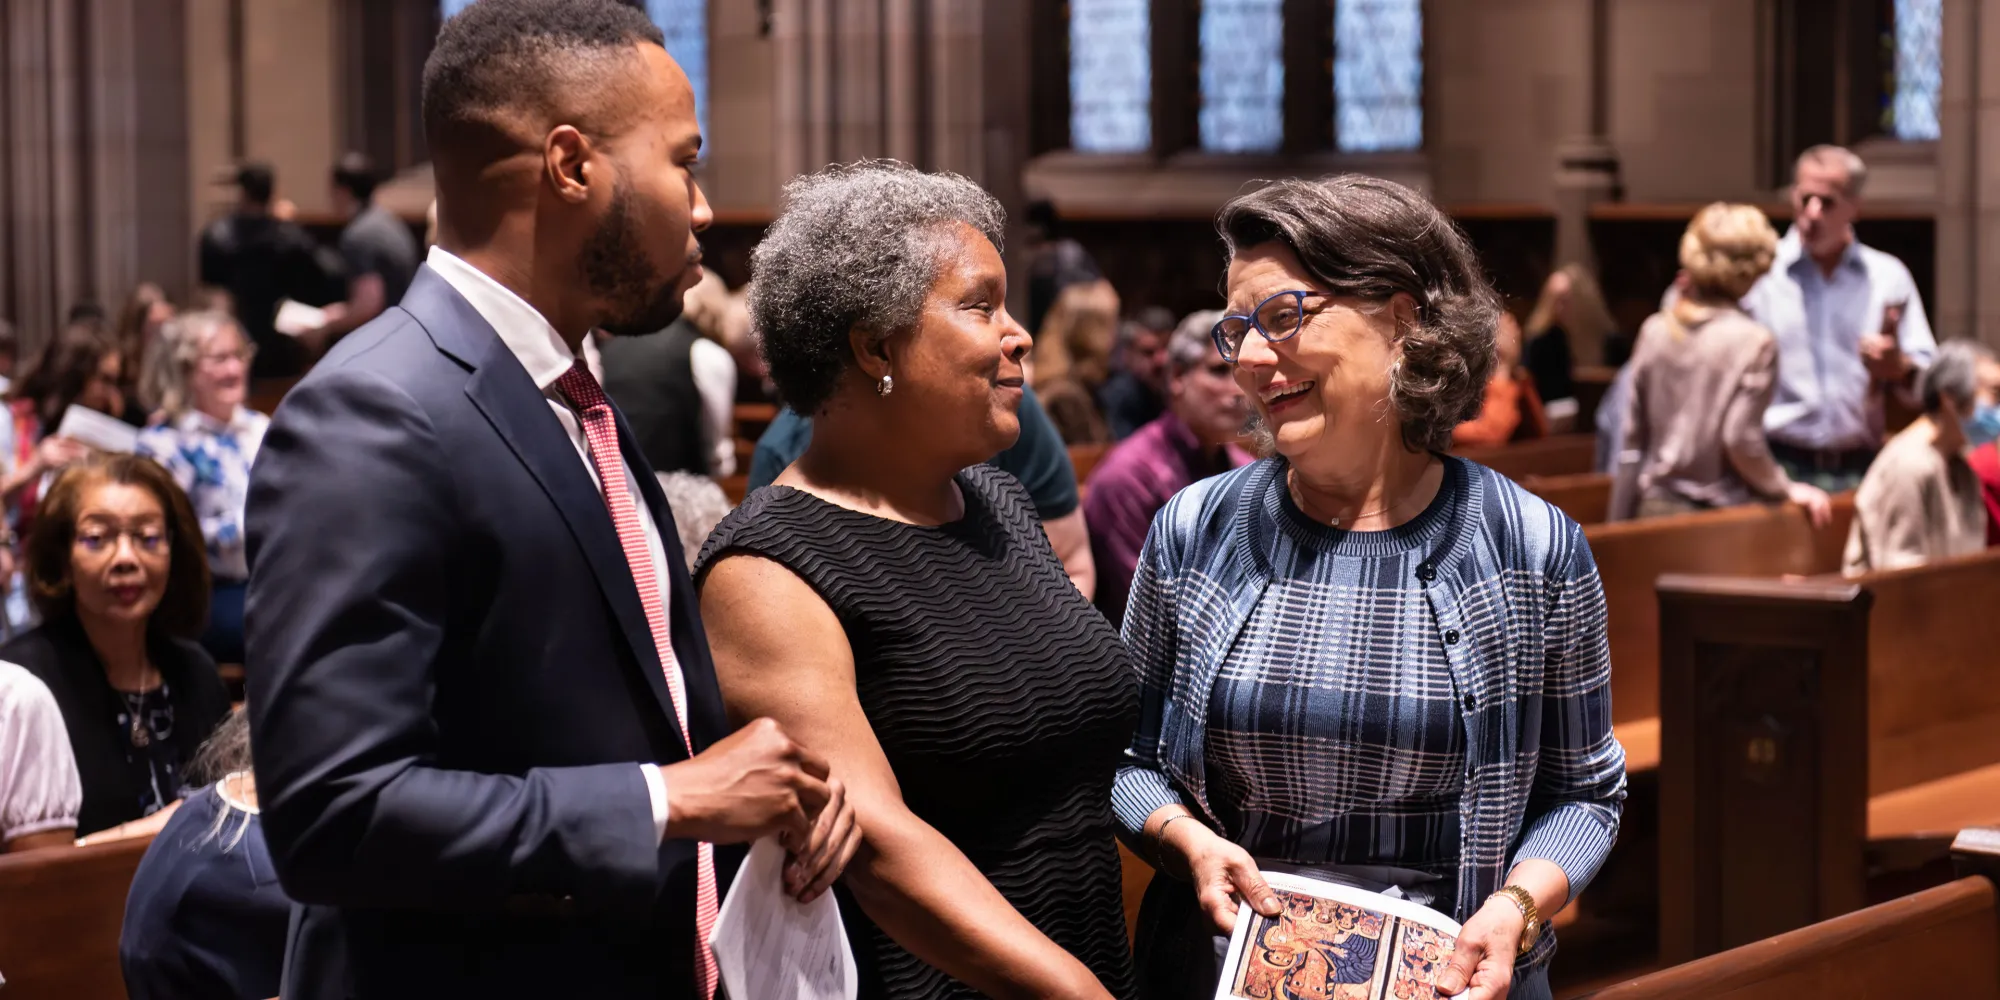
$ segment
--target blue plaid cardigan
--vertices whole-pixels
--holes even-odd
[[[1460,806],[1461,845],[1455,918],[1465,920],[1499,887],[1514,864],[1531,857],[1554,862],[1568,875],[1572,899],[1596,874],[1616,837],[1625,791],[1624,752],[1612,735],[1605,605],[1598,573],[1579,526],[1554,508],[1483,465],[1464,463],[1465,493],[1430,556],[1417,568],[1463,705],[1467,771]],[[1139,837],[1145,819],[1162,806],[1179,803],[1218,826],[1206,796],[1205,727],[1216,672],[1272,578],[1272,566],[1295,566],[1289,536],[1262,513],[1265,493],[1283,488],[1285,462],[1268,459],[1184,489],[1156,516],[1136,572],[1123,628],[1143,692],[1140,727],[1114,785],[1114,808],[1127,841],[1146,858],[1153,852]],[[1546,935],[1522,966],[1542,965],[1554,951],[1553,935]]]

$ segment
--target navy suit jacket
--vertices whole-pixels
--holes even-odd
[[[298,904],[287,953],[286,1000],[332,997],[679,997],[693,995],[694,842],[656,839],[642,764],[688,758],[645,614],[604,501],[547,401],[492,328],[440,275],[424,267],[400,305],[344,338],[279,406],[254,466],[248,504],[247,683],[262,820],[281,885]],[[689,728],[697,754],[729,729],[668,504],[620,415],[619,440],[666,546],[671,643],[686,680]],[[725,879],[740,851],[718,857]]]

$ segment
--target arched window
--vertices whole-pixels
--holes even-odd
[[[1908,141],[1936,140],[1939,136],[1939,101],[1941,86],[1940,36],[1943,0],[1895,0],[1893,10],[1894,86],[1887,103],[1888,130],[1897,138]]]
[[[1334,82],[1337,142],[1342,152],[1410,151],[1421,147],[1423,131],[1422,102],[1423,61],[1421,0],[1336,0]]]
[[[1151,145],[1151,63],[1150,0],[1070,0],[1069,32],[1070,138],[1072,148],[1085,152],[1130,153],[1143,152]]]
[[[1263,152],[1277,150],[1284,140],[1284,85],[1285,77],[1283,0],[1206,0],[1201,5],[1199,27],[1200,65],[1198,127],[1201,149],[1214,152]]]

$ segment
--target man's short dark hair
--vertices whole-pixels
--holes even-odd
[[[255,204],[266,205],[271,202],[274,191],[274,172],[271,166],[262,162],[253,161],[240,164],[236,169],[234,181],[245,199]]]
[[[372,161],[365,153],[350,152],[343,155],[335,164],[332,174],[333,184],[347,191],[357,200],[364,203],[369,201],[380,180]]]
[[[641,10],[615,0],[479,0],[444,23],[425,66],[422,84],[422,116],[432,151],[449,151],[455,133],[461,138],[476,138],[513,111],[549,112],[566,86],[599,75],[605,57],[622,57],[631,46],[648,43],[664,48],[664,35]]]

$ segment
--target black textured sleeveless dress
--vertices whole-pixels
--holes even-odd
[[[782,563],[812,586],[841,620],[853,652],[859,699],[912,811],[947,837],[1025,918],[1091,969],[1115,997],[1135,995],[1110,801],[1112,779],[1137,723],[1136,680],[1118,634],[1073,586],[1046,540],[1023,488],[1006,473],[980,465],[958,475],[966,509],[963,519],[937,527],[906,524],[850,510],[782,485],[755,492],[719,525],[701,552],[696,578],[725,553],[748,552]],[[861,973],[861,997],[906,1000],[980,995],[899,947],[837,888],[843,916]]]

